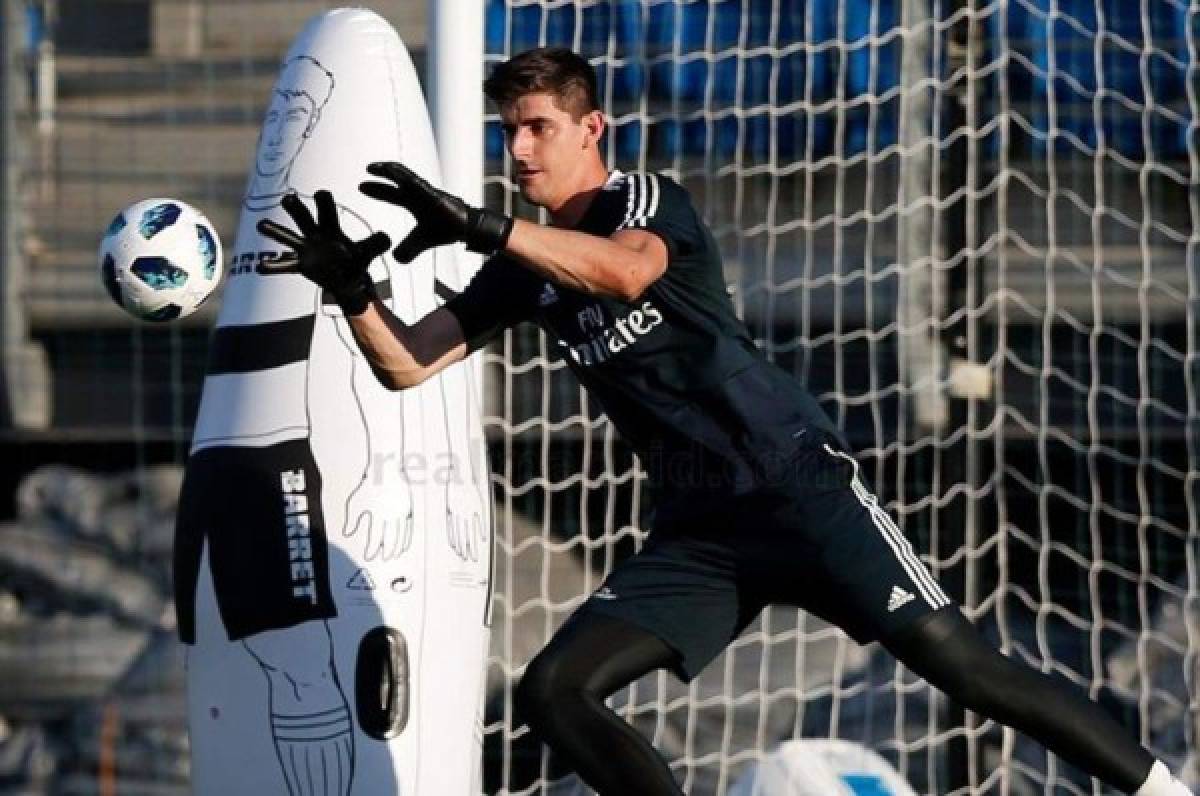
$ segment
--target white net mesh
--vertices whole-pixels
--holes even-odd
[[[1200,236],[1197,59],[1200,7],[1180,0],[1011,0],[1007,3],[921,0],[668,0],[491,2],[487,5],[487,63],[539,44],[570,45],[596,65],[611,125],[605,151],[620,169],[664,170],[687,186],[722,246],[737,305],[765,351],[809,384],[858,449],[876,491],[946,587],[1006,652],[1081,686],[1117,714],[1158,755],[1195,775],[1193,725],[1196,419],[1193,322]],[[751,761],[783,739],[799,735],[850,739],[880,752],[922,793],[1093,793],[1100,786],[1038,746],[978,717],[964,715],[876,649],[860,649],[837,631],[795,610],[772,609],[688,688],[661,674],[616,697],[623,714],[654,739],[689,794],[724,793]],[[504,687],[606,572],[644,537],[648,501],[635,465],[542,336],[528,329],[511,332],[489,354],[503,545],[488,727],[490,790],[531,794],[575,787],[520,724]],[[507,174],[497,119],[490,117],[488,203],[523,212]]]

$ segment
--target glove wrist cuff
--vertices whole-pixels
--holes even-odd
[[[369,276],[364,274],[362,279],[356,284],[347,287],[339,292],[335,297],[338,304],[345,316],[355,316],[363,314],[376,295],[375,287]]]
[[[469,251],[490,256],[504,249],[507,243],[514,224],[513,218],[508,215],[480,208],[473,208],[475,216],[472,223],[470,232],[465,241]]]

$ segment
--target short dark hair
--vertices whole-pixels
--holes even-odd
[[[599,109],[596,72],[587,60],[569,49],[560,47],[544,47],[525,51],[498,65],[484,82],[484,94],[502,109],[509,106],[521,97],[529,94],[542,93],[551,95],[559,108],[571,114],[577,122],[585,114]]]

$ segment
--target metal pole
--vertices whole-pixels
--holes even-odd
[[[904,0],[902,8],[903,43],[899,137],[901,149],[900,174],[900,217],[897,246],[901,272],[901,292],[898,313],[901,326],[900,349],[902,377],[914,393],[913,406],[918,427],[925,430],[940,430],[947,420],[945,400],[939,385],[943,364],[942,352],[932,321],[943,316],[944,294],[934,260],[933,157],[931,93],[933,21],[930,6],[932,0]]]
[[[3,358],[3,381],[1,398],[3,413],[0,421],[7,430],[16,426],[19,399],[14,393],[11,364],[19,336],[18,278],[21,270],[16,230],[17,148],[15,138],[15,105],[23,95],[18,81],[26,70],[17,68],[16,55],[19,51],[16,32],[23,22],[18,15],[20,9],[15,7],[15,0],[0,0],[0,336],[0,354]]]
[[[482,90],[484,50],[484,0],[428,0],[429,29],[426,78],[431,117],[445,189],[479,207],[484,204],[484,99]],[[484,380],[483,354],[476,354],[470,363],[476,385],[481,385],[483,406],[489,407],[489,397],[499,394],[499,387]],[[455,253],[464,285],[472,278],[483,262],[480,257],[460,248]]]
[[[972,92],[975,87],[969,67],[973,66],[971,16],[956,16],[968,8],[970,0],[943,0],[938,13],[946,31],[941,77],[945,84],[940,116],[940,136],[954,136],[945,152],[938,191],[942,201],[962,190],[961,198],[945,206],[940,225],[942,259],[952,262],[945,275],[947,308],[960,313],[956,322],[943,327],[939,343],[948,360],[952,385],[959,381],[954,374],[969,371],[973,349],[975,316],[970,311],[979,294],[971,283],[978,278],[978,258],[972,254],[977,238],[970,226],[975,222],[973,182],[978,176],[970,160],[979,153],[972,136],[960,134],[974,126]],[[974,414],[970,392],[951,387],[946,403],[948,429],[967,432],[942,452],[942,469],[947,484],[961,485],[970,490],[978,484],[977,441],[973,434]],[[978,521],[975,498],[963,492],[942,509],[942,556],[979,549]],[[950,788],[977,788],[981,774],[975,734],[978,724],[973,713],[959,709],[952,714],[967,735],[950,746]],[[944,585],[970,610],[978,604],[977,590],[979,558],[966,554]]]
[[[37,58],[37,91],[38,131],[44,138],[54,135],[56,124],[57,82],[55,31],[57,26],[57,3],[53,0],[45,0],[43,7],[44,13],[42,35],[38,43]]]
[[[939,211],[937,200],[956,189],[952,183],[965,179],[957,144],[943,154],[938,142],[962,124],[963,116],[948,80],[947,36],[937,24],[958,0],[903,0],[904,47],[901,66],[902,95],[900,130],[900,218],[897,243],[902,275],[900,306],[902,378],[913,394],[914,434],[934,436],[931,459],[933,489],[942,492],[961,481],[966,472],[963,442],[947,444],[944,434],[954,431],[963,419],[958,402],[951,402],[943,385],[946,374],[946,344],[943,323],[948,311],[958,309],[958,295],[948,295],[949,280],[942,264],[964,247],[961,206]],[[965,516],[961,497],[931,512],[931,549],[939,561],[951,560],[962,549]],[[965,735],[954,734],[942,745],[946,779],[938,792],[962,789],[971,780],[970,741]],[[938,570],[938,578],[946,593],[963,600],[963,566]],[[946,726],[969,733],[972,725],[969,713],[951,702],[945,705]]]
[[[432,120],[446,189],[472,204],[483,204],[483,98],[484,4],[482,0],[428,0],[430,27],[427,78]]]
[[[974,364],[979,355],[978,318],[972,311],[979,304],[982,287],[981,259],[977,254],[978,201],[976,188],[979,181],[979,142],[971,135],[959,135],[947,150],[941,190],[943,199],[965,188],[962,198],[946,206],[944,217],[945,250],[952,255],[962,252],[962,256],[949,268],[946,279],[949,306],[957,311],[963,310],[956,322],[943,330],[942,343],[949,357],[951,427],[974,426],[973,402],[991,394],[986,373]],[[961,79],[947,86],[944,119],[947,132],[977,129],[974,67],[978,32],[974,18],[965,16],[948,28],[947,76],[961,73]],[[962,478],[970,487],[975,486],[979,477],[976,453],[977,437],[968,433],[963,440],[966,454]],[[967,558],[963,602],[968,607],[975,607],[979,599],[976,559]],[[964,543],[972,550],[978,544],[975,500],[968,498],[964,510]],[[951,0],[949,13],[957,14],[970,7],[973,0]]]
[[[46,359],[42,347],[30,340],[22,288],[26,271],[20,243],[20,223],[23,210],[18,179],[22,156],[16,129],[17,110],[26,107],[24,85],[26,75],[25,64],[17,59],[24,54],[19,38],[24,21],[15,0],[0,0],[0,426],[3,430],[22,429],[45,429],[50,423],[49,377]]]

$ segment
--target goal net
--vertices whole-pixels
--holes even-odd
[[[1154,752],[1193,777],[1196,416],[1193,319],[1200,237],[1197,51],[1200,8],[1181,0],[611,0],[488,0],[485,57],[488,68],[518,51],[544,44],[571,46],[595,64],[610,127],[602,146],[614,167],[664,171],[687,186],[722,247],[731,294],[759,344],[775,362],[803,379],[851,440],[876,492],[943,584],[984,632],[1008,654],[1088,692],[1121,718]],[[688,794],[724,794],[780,741],[797,736],[850,740],[882,754],[920,793],[1099,793],[1100,785],[1025,738],[957,708],[874,646],[862,648],[813,616],[773,607],[689,687],[664,674],[648,677],[614,698],[613,704],[660,748]],[[514,329],[486,354],[501,549],[486,732],[488,790],[501,793],[573,792],[578,786],[521,724],[508,689],[531,656],[615,564],[645,540],[650,497],[636,463],[542,334]],[[490,115],[486,134],[488,204],[529,216],[510,179],[498,119]]]

